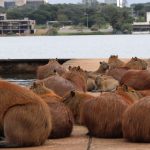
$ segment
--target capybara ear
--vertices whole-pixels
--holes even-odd
[[[70,94],[73,98],[75,95],[75,91],[71,91]]]
[[[128,91],[128,86],[125,84],[122,85],[124,91]]]
[[[102,62],[99,63],[102,64]]]
[[[70,66],[69,65],[68,70],[71,70],[73,68]]]
[[[53,72],[56,73],[57,73],[57,72],[55,68]]]
[[[78,72],[80,70],[80,66],[78,66],[77,68]]]

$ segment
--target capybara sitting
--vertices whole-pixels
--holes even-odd
[[[133,58],[131,58],[131,60],[125,64],[125,68],[126,67],[130,69],[141,70],[146,70],[148,65],[147,62],[139,58],[135,57]]]
[[[103,61],[104,62],[100,62],[100,66],[99,67],[94,73],[101,74],[105,74],[106,72],[109,68],[109,67],[108,63],[107,63]]]
[[[122,97],[114,93],[104,93],[102,94],[98,97],[90,97],[85,94],[87,93],[82,93],[75,91],[74,93],[73,91],[68,95],[65,96],[63,102],[71,109],[75,117],[79,119],[81,123],[81,124],[85,125],[88,129],[91,136],[99,137],[104,138],[115,138],[122,137],[122,123],[121,125],[122,116],[123,112],[124,112],[128,105],[122,99]]]
[[[127,104],[131,105],[132,104],[138,101],[143,97],[141,93],[140,92],[135,90],[132,88],[125,85],[121,85],[123,86],[118,86],[116,92],[115,90],[116,94],[117,94],[123,97],[124,101],[128,103]]]
[[[41,66],[40,65],[37,69],[37,78],[39,79],[43,79],[48,77],[52,75],[55,75],[55,71],[56,72],[61,75],[62,74],[66,72],[66,69],[60,64],[59,64],[57,60],[49,60],[48,64]]]
[[[52,91],[45,87],[44,84],[40,83],[37,83],[35,81],[31,87],[31,91],[32,90],[42,98],[48,105],[50,109],[50,111],[52,118],[52,130],[49,136],[49,138],[62,138],[70,136],[71,133],[73,128],[73,124],[74,122],[72,113],[69,108],[64,105],[61,101],[62,98],[57,95]]]
[[[145,90],[150,89],[150,71],[146,70],[130,70],[126,73],[125,73],[120,82],[122,84],[124,84],[133,88],[136,90]]]
[[[118,56],[119,55],[111,55],[108,60],[108,63],[110,68],[123,67],[124,66],[124,62],[119,59]]]
[[[150,142],[150,108],[150,96],[141,99],[141,100],[134,104],[129,107],[125,112],[123,116],[122,126],[123,132],[123,136],[130,141],[135,142]]]
[[[0,142],[0,147],[21,147],[34,146],[38,146],[44,144],[44,143],[48,137],[52,127],[51,122],[51,114],[50,116],[48,105],[38,96],[31,91],[27,89],[11,83],[9,83],[5,81],[0,80],[0,124],[1,134],[5,133],[4,134],[5,138],[5,141]]]

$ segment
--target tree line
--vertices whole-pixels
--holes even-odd
[[[132,28],[132,24],[134,20],[133,15],[133,11],[137,16],[137,13],[140,17],[144,17],[146,11],[150,11],[150,3],[146,3],[148,4],[139,4],[133,5],[129,8],[119,8],[114,5],[98,4],[93,8],[85,8],[85,6],[81,4],[57,4],[53,5],[49,4],[43,5],[37,8],[26,7],[26,6],[9,9],[0,8],[0,12],[3,13],[7,13],[7,18],[10,19],[23,19],[27,17],[30,19],[36,20],[37,25],[38,24],[46,24],[47,21],[72,21],[73,26],[74,25],[82,25],[86,26],[87,22],[87,14],[88,16],[88,23],[89,27],[96,26],[100,28],[108,24],[112,26],[115,32],[116,31],[127,32],[131,32]]]

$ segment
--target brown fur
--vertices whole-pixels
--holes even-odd
[[[87,84],[85,78],[80,72],[74,71],[70,71],[66,73],[62,76],[57,75],[55,76],[50,77],[43,80],[39,80],[38,82],[44,82],[44,84],[47,88],[51,89],[57,94],[60,96],[64,96],[67,93],[72,90],[76,90],[85,91],[87,90]]]
[[[95,99],[95,97],[89,94],[77,91],[72,91],[68,93],[63,97],[63,102],[68,106],[73,113],[75,122],[77,124],[82,124],[81,117],[80,119],[80,114],[81,110],[79,109],[82,109],[82,105],[84,104],[84,101],[87,101]]]
[[[148,90],[142,90],[138,91],[143,97],[150,96],[150,89]]]
[[[100,97],[91,97],[88,95],[84,93],[74,92],[74,94],[72,93],[64,98],[64,102],[72,111],[76,119],[80,120],[81,123],[87,127],[91,136],[106,138],[113,138],[122,137],[122,124],[121,126],[122,115],[127,106],[127,105],[122,99],[122,97],[114,93],[107,93],[103,94],[102,93]]]
[[[56,72],[61,75],[62,74],[66,72],[65,68],[61,65],[57,62],[59,61],[53,60],[49,60],[48,64],[41,66],[38,67],[37,72],[37,78],[39,79],[43,79],[56,74]]]
[[[142,99],[142,94],[141,96],[140,92],[137,91],[130,87],[125,86],[127,85],[121,85],[123,86],[119,86],[116,91],[116,94],[120,95],[121,96],[122,96],[124,101],[128,103],[127,104],[131,105],[132,104],[140,100],[141,97]]]
[[[129,70],[122,78],[120,82],[122,84],[124,84],[133,88],[136,90],[145,90],[150,89],[150,71],[146,70],[139,70],[141,71],[137,70]]]
[[[62,138],[70,136],[71,132],[72,132],[73,124],[73,116],[70,110],[61,102],[62,100],[62,98],[54,93],[52,90],[50,90],[43,85],[45,84],[35,82],[32,86],[31,89],[37,94],[49,105],[50,111],[52,118],[52,132],[50,133],[49,138]]]
[[[87,83],[87,91],[92,91],[97,89],[97,87],[94,79],[92,78],[88,78]]]
[[[124,67],[119,67],[121,68],[112,68],[108,70],[107,74],[108,76],[112,76],[112,77],[120,82],[120,81],[123,76],[129,69]]]
[[[4,131],[4,133],[6,141],[4,142],[0,142],[0,147],[20,147],[33,146],[37,146],[43,144],[46,140],[48,136],[51,131],[51,116],[47,105],[40,97],[36,95],[31,91],[27,89],[11,83],[6,82],[1,80],[0,83],[0,127],[1,131]]]
[[[111,55],[109,58],[108,63],[110,68],[123,67],[124,66],[124,62],[122,61],[118,58],[118,55]]]
[[[107,63],[103,61],[104,62],[100,62],[100,66],[99,66],[98,70],[97,70],[93,73],[103,74],[107,73],[106,72],[109,68],[109,67],[108,63]]]
[[[146,98],[142,98],[141,100],[134,104],[129,107],[125,112],[123,116],[123,122],[122,120],[123,128],[122,126],[123,132],[123,136],[130,141],[135,142],[150,142],[150,116],[150,97],[144,97]]]
[[[110,92],[116,90],[117,86],[119,86],[119,82],[113,78],[114,77],[103,75],[99,75],[101,76],[97,76],[97,79],[96,77],[95,81],[97,88],[96,92],[97,91],[106,92]]]
[[[141,70],[146,70],[148,65],[146,62],[146,61],[143,60],[136,57],[134,58],[132,58],[129,62],[125,64],[125,68],[126,67],[130,69]]]

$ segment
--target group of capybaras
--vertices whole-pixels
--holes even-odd
[[[79,66],[69,66],[67,70],[63,65],[59,64],[57,60],[49,60],[48,64],[38,67],[37,72],[37,80],[33,82],[30,87],[23,87],[6,81],[2,79],[0,81],[0,136],[2,137],[0,143],[0,148],[38,146],[44,144],[47,139],[54,139],[68,137],[71,135],[74,123],[80,125],[87,127],[89,136],[100,138],[124,138],[132,142],[150,142],[150,71],[147,69],[148,65],[146,61],[136,57],[132,58],[129,62],[124,62],[119,59],[118,56],[112,55],[107,62],[100,62],[99,67],[96,71],[88,71],[84,70]]]

